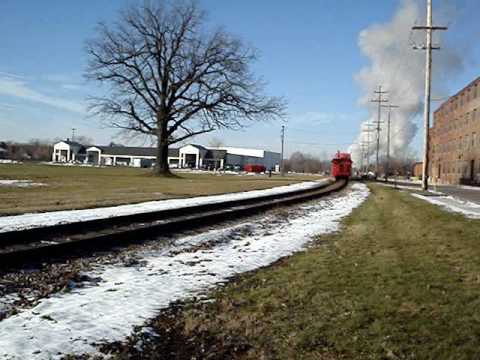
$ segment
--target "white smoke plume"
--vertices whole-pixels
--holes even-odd
[[[362,123],[362,128],[368,123],[377,120],[377,103],[370,102],[375,96],[374,92],[380,84],[389,93],[385,95],[390,104],[399,105],[398,109],[392,110],[391,133],[391,156],[399,156],[405,152],[418,131],[418,127],[413,121],[423,108],[425,56],[425,51],[419,50],[413,50],[412,45],[416,44],[420,46],[424,44],[425,35],[424,31],[411,31],[412,26],[425,24],[425,1],[415,0],[402,0],[399,7],[391,20],[386,23],[373,25],[360,32],[358,41],[361,52],[370,60],[370,64],[359,72],[355,77],[361,87],[363,94],[359,102],[369,109],[369,118]],[[442,43],[442,50],[434,53],[433,74],[439,74],[443,77],[457,70],[461,62],[460,57],[450,49],[446,49]],[[361,148],[359,144],[367,141],[367,134],[361,132],[355,142],[349,149],[356,166],[359,167],[361,162]],[[386,149],[387,128],[386,124],[387,109],[382,109],[382,129],[380,135],[381,142],[380,151],[380,157],[384,156]],[[376,132],[371,132],[370,137],[370,163],[374,162],[376,145]],[[443,20],[436,14],[441,11],[434,11],[434,22],[438,23]],[[434,44],[440,41],[440,34],[434,34]],[[435,81],[433,85],[434,93],[436,86]],[[436,96],[440,92],[437,86]]]

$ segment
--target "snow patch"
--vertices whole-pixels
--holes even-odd
[[[40,163],[44,165],[57,166],[65,166],[70,167],[74,166],[79,167],[90,167],[101,168],[105,168],[106,166],[88,163],[74,162],[54,162],[51,161],[47,162],[42,162]]]
[[[0,180],[0,187],[19,187],[23,188],[32,187],[43,186],[47,186],[46,184],[42,183],[37,183],[33,182],[30,180]]]
[[[218,203],[231,200],[238,200],[255,198],[261,196],[287,193],[299,190],[310,189],[320,185],[330,183],[332,179],[323,179],[316,181],[304,182],[286,186],[275,187],[268,189],[209,196],[204,196],[188,198],[153,201],[135,204],[80,210],[75,210],[57,211],[42,213],[31,213],[20,215],[0,217],[0,233],[3,232],[55,225],[79,222],[97,219],[101,219],[134,214],[189,207],[199,205]]]
[[[452,196],[444,196],[438,197],[424,196],[420,194],[411,194],[415,197],[436,205],[440,206],[448,211],[464,214],[467,218],[476,219],[480,219],[480,205],[469,201],[464,201],[459,199]]]
[[[377,183],[380,185],[387,187],[395,188],[404,190],[421,191],[421,188],[413,186],[405,185],[391,184],[381,183]],[[443,193],[438,191],[429,189],[428,192],[433,193],[431,194],[443,195]]]
[[[365,184],[356,183],[343,195],[319,200],[301,207],[295,216],[283,217],[267,216],[258,220],[177,239],[173,244],[160,250],[143,250],[137,254],[143,266],[100,265],[88,275],[103,278],[96,286],[74,289],[71,293],[59,294],[43,300],[35,307],[12,316],[0,322],[0,359],[36,359],[59,358],[66,354],[95,354],[99,352],[95,345],[103,342],[122,341],[131,333],[134,326],[140,326],[174,301],[200,294],[237,274],[263,267],[306,247],[314,235],[338,231],[340,219],[348,215],[368,197],[369,191]]]
[[[478,191],[480,191],[480,186],[475,186],[463,185],[458,186],[463,189]]]
[[[0,164],[21,164],[23,163],[18,161],[7,159],[0,159]]]

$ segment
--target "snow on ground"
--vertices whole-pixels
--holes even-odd
[[[404,179],[398,178],[397,181],[402,182],[416,184],[422,184],[422,181],[417,179]],[[390,178],[389,182],[390,181],[395,181]]]
[[[264,176],[268,173],[266,172],[257,173],[251,172],[241,171],[225,170],[209,170],[201,169],[179,168],[172,168],[171,170],[174,172],[179,173],[202,174],[208,174],[220,176],[226,175],[247,176]],[[277,174],[279,173],[272,172],[272,174]],[[306,174],[301,174],[304,175]]]
[[[0,322],[0,359],[36,359],[59,358],[64,354],[93,354],[99,352],[94,344],[123,340],[131,333],[134,326],[140,326],[174,301],[199,294],[237,274],[265,266],[306,247],[314,235],[337,231],[341,219],[349,214],[368,197],[369,191],[365,184],[356,183],[345,193],[329,198],[323,198],[300,207],[297,215],[285,217],[270,215],[253,222],[245,222],[232,226],[178,239],[161,250],[145,250],[138,254],[143,266],[100,265],[89,276],[100,277],[102,281],[89,287],[75,289],[69,293],[56,295],[43,300],[34,308],[23,311]]]
[[[395,184],[385,183],[378,182],[378,184],[382,186],[395,188],[409,190],[414,190],[418,191],[419,189],[420,188],[412,186],[404,185],[399,185]]]
[[[480,191],[480,186],[475,186],[463,185],[458,186],[463,189],[471,190]]]
[[[386,183],[376,183],[378,184],[386,187],[390,187],[399,189],[406,190],[420,191],[421,189],[418,187],[406,185],[402,185]],[[430,190],[427,191],[433,194],[443,195],[443,193],[435,190],[430,189]]]
[[[261,196],[292,192],[293,191],[313,188],[321,184],[325,184],[333,180],[330,179],[323,179],[316,181],[304,182],[286,186],[275,187],[268,189],[208,196],[164,200],[145,202],[136,204],[80,210],[55,211],[43,213],[31,213],[20,215],[0,217],[0,233],[10,231],[61,224],[71,223],[118,216],[172,209],[223,202],[229,200],[237,200],[255,198]]]
[[[74,166],[81,167],[93,167],[98,168],[96,167],[103,168],[107,166],[98,165],[89,163],[71,162],[59,162],[45,161],[40,163],[44,165],[59,166],[65,166],[70,167]]]
[[[428,192],[437,196],[425,196],[421,194],[415,193],[410,194],[417,198],[424,200],[433,204],[438,205],[449,211],[460,213],[464,215],[469,218],[476,219],[480,219],[480,205],[476,203],[459,199],[453,196],[448,196],[442,192],[430,189]],[[380,185],[390,187],[395,187],[400,189],[417,191],[421,190],[417,187],[401,185],[385,184],[379,183]]]
[[[23,163],[18,161],[7,159],[0,159],[0,164],[21,164]]]
[[[415,197],[426,201],[433,204],[440,206],[449,211],[460,213],[464,215],[469,218],[476,219],[480,219],[480,205],[472,202],[466,201],[461,200],[452,196],[438,196],[440,197],[425,196],[418,194],[411,194]]]
[[[41,186],[46,186],[46,184],[42,183],[37,183],[33,182],[30,180],[0,180],[0,187],[21,187],[23,188]]]

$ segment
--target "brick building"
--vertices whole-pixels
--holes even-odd
[[[429,151],[430,161],[430,167],[429,172],[431,181],[435,183],[446,184],[471,183],[480,183],[480,77],[479,77],[439,106],[434,113],[433,125],[430,131],[430,147]]]
[[[418,177],[420,178],[422,177],[423,167],[423,162],[415,162],[413,166],[412,173],[414,177]]]

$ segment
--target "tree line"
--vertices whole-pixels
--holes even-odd
[[[26,161],[30,160],[35,161],[52,161],[53,145],[58,142],[64,140],[60,138],[48,139],[33,138],[25,142],[9,141],[11,140],[4,141],[0,141],[0,147],[8,151],[3,156],[11,160],[20,161]],[[86,136],[79,135],[74,140],[84,145],[93,145],[93,140]]]
[[[320,156],[317,156],[310,154],[297,151],[292,153],[290,157],[284,160],[284,167],[287,172],[323,174],[329,174],[331,167],[331,158],[325,153]],[[389,167],[390,171],[390,175],[411,176],[413,171],[413,166],[417,161],[415,155],[408,153],[402,157],[391,157]],[[381,174],[386,168],[386,158],[381,157],[379,163],[380,167],[379,169]],[[354,168],[359,168],[359,164],[354,164]],[[370,170],[374,170],[372,165]]]

